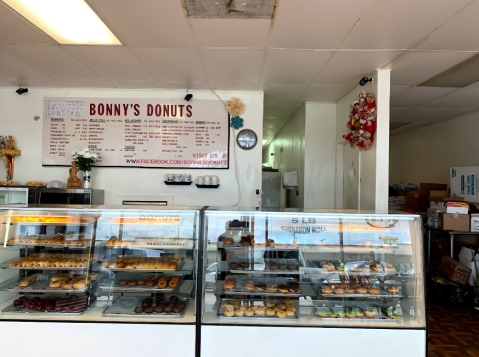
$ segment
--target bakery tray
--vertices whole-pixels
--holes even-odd
[[[318,291],[320,295],[326,297],[331,298],[329,297],[340,298],[375,298],[373,297],[382,298],[392,298],[390,297],[400,298],[402,294],[398,293],[396,294],[390,293],[379,286],[374,286],[374,288],[379,290],[379,294],[372,294],[368,293],[364,294],[354,293],[349,294],[345,293],[341,294],[335,294],[334,292],[330,294],[327,294],[322,292],[322,288],[326,286],[330,286],[327,284],[320,284],[318,288]]]
[[[57,248],[59,249],[62,248],[76,249],[83,250],[89,247],[90,246],[90,242],[81,244],[47,244],[39,242],[37,243],[7,243],[7,246],[11,246],[32,247],[36,247]]]
[[[43,316],[54,317],[63,315],[66,316],[78,316],[82,315],[87,308],[89,304],[89,296],[83,296],[69,302],[57,304],[63,307],[67,307],[77,305],[80,303],[85,305],[85,307],[78,311],[40,311],[30,310],[23,306],[14,306],[13,303],[1,310],[2,314],[6,315],[10,315],[17,316],[20,314],[36,316]],[[49,298],[55,298],[53,296]]]
[[[178,301],[185,301],[187,302],[185,307],[181,313],[173,313],[175,312],[167,313],[154,313],[156,312],[148,313],[135,313],[134,308],[141,305],[141,303],[144,297],[121,296],[112,303],[112,305],[107,307],[103,312],[103,316],[108,317],[125,317],[132,318],[130,317],[153,318],[182,318],[187,310],[189,300],[186,298],[179,298]]]
[[[269,316],[265,315],[261,316],[258,315],[248,316],[245,315],[240,317],[236,316],[229,317],[224,315],[224,311],[221,307],[221,303],[227,303],[236,299],[220,299],[218,306],[217,314],[218,318],[228,320],[232,320],[245,321],[249,320],[270,321],[276,321],[280,320],[285,321],[295,321],[297,318],[297,314],[298,308],[296,305],[294,306],[296,310],[294,316],[288,316],[281,318],[276,316]],[[282,303],[282,300],[277,300],[267,299],[269,300],[261,299],[240,299],[241,302],[255,302],[262,303],[265,307],[267,301],[272,301],[276,303],[276,305]]]
[[[177,267],[176,269],[135,269],[115,268],[104,268],[112,272],[129,272],[146,273],[173,272],[175,272],[181,270],[185,264],[185,261],[182,261]]]
[[[137,244],[133,242],[128,245],[121,245],[109,246],[105,245],[105,248],[110,249],[185,249],[190,250],[194,248],[194,240],[188,240],[183,243],[175,243],[173,242],[165,244],[160,244],[160,242],[152,242],[152,244]]]
[[[326,303],[321,306],[314,306],[315,317],[325,322],[336,322],[334,321],[342,322],[346,321],[353,322],[363,322],[367,323],[372,321],[374,322],[399,323],[403,323],[403,318],[397,319],[393,319],[389,317],[382,311],[381,307],[377,304],[373,305],[353,304],[345,304],[343,305]],[[320,317],[317,313],[319,309],[327,309],[332,308],[337,310],[340,309],[346,311],[348,307],[360,307],[364,310],[367,308],[373,308],[376,314],[374,317],[359,317],[349,318],[345,316],[343,317]],[[396,309],[402,312],[400,307]]]
[[[274,292],[270,292],[265,289],[262,291],[257,290],[251,291],[246,290],[244,286],[247,280],[253,280],[257,284],[264,284],[273,283],[277,285],[283,284],[287,285],[292,282],[297,282],[297,280],[292,278],[235,278],[236,282],[234,288],[229,290],[222,288],[222,281],[218,282],[218,286],[220,286],[222,290],[222,294],[229,295],[237,295],[241,296],[245,295],[256,296],[270,296],[295,297],[300,297],[302,293],[293,293],[289,291],[286,293],[282,293],[278,291]]]
[[[20,270],[27,270],[48,271],[58,271],[62,270],[75,271],[83,271],[88,270],[91,265],[97,261],[95,261],[86,262],[87,264],[86,266],[82,267],[24,267],[12,266],[8,266],[9,263],[14,261],[18,261],[18,258],[1,264],[5,267],[9,269]]]
[[[53,274],[33,274],[27,278],[23,278],[18,280],[14,285],[9,285],[5,290],[12,292],[35,293],[83,293],[89,290],[90,284],[81,289],[71,289],[53,288],[49,286],[51,278]],[[28,286],[23,288],[19,287],[19,283],[33,276],[37,276],[37,283]]]
[[[179,276],[180,278],[178,285],[174,288],[168,288],[162,289],[158,288],[157,283],[157,279],[166,274],[160,274],[156,275],[156,281],[154,287],[139,286],[134,287],[124,286],[119,286],[118,284],[119,280],[123,279],[130,280],[135,280],[142,279],[146,281],[151,274],[137,273],[132,273],[123,272],[115,274],[114,279],[103,279],[100,283],[99,288],[102,290],[108,290],[112,292],[162,292],[167,293],[172,292],[179,287],[184,277],[184,274],[167,274],[170,278],[174,276]]]

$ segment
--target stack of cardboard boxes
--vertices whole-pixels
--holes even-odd
[[[431,191],[431,195],[429,198],[430,206],[427,211],[427,225],[440,229],[461,232],[469,232],[470,217],[469,214],[469,204],[465,202],[463,197],[451,197],[448,191]]]
[[[461,197],[470,203],[470,232],[479,232],[479,204],[476,203],[479,202],[479,167],[452,167],[450,170],[450,185],[451,195],[455,200],[457,197]]]

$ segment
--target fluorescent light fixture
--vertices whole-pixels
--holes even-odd
[[[101,44],[122,45],[119,41],[88,5],[84,0],[1,0],[25,18],[57,41],[62,44]]]
[[[267,140],[262,140],[262,145],[266,144]]]

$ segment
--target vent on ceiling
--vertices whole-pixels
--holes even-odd
[[[272,18],[276,1],[277,0],[184,0],[188,16],[195,18]]]
[[[392,131],[399,128],[413,123],[411,122],[391,122],[390,125],[390,131]]]

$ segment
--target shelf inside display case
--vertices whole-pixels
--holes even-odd
[[[177,250],[181,249],[188,250],[194,249],[196,243],[192,240],[181,238],[162,238],[158,239],[150,238],[152,239],[147,239],[131,241],[120,241],[117,243],[111,244],[109,245],[110,240],[105,243],[105,248],[112,249],[146,249],[169,250]],[[100,241],[96,244],[104,243]]]
[[[49,294],[53,293],[57,294],[80,293],[85,293],[90,289],[91,285],[97,283],[99,279],[92,279],[81,276],[74,277],[65,274],[61,275],[57,274],[32,274],[27,277],[13,278],[6,281],[0,285],[0,291],[6,291],[18,293],[34,293]],[[26,286],[21,286],[23,282]]]

